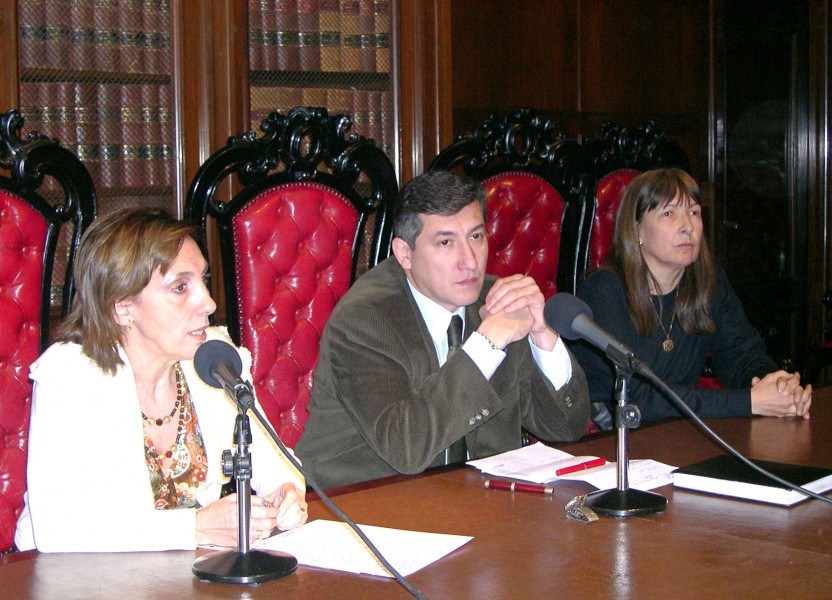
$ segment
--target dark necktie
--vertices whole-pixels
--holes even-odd
[[[453,315],[450,322],[447,332],[448,344],[448,352],[447,357],[449,358],[462,346],[463,324],[462,318],[458,315]]]
[[[451,319],[447,332],[448,340],[448,360],[461,347],[463,332],[463,323],[462,318],[458,315],[454,315]],[[466,447],[465,438],[462,437],[445,450],[444,454],[445,464],[451,464],[459,462],[464,462],[466,459]]]

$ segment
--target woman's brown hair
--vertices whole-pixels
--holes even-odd
[[[113,374],[123,362],[119,354],[119,347],[123,342],[124,329],[114,321],[115,303],[136,298],[147,285],[156,268],[164,275],[177,256],[186,238],[194,238],[196,229],[188,223],[176,220],[163,210],[154,208],[133,208],[116,211],[96,219],[82,237],[73,271],[76,285],[76,293],[69,313],[57,333],[57,341],[79,343],[85,353],[105,372]]]

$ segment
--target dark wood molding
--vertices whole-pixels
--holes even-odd
[[[427,164],[438,153],[442,146],[452,141],[452,124],[451,57],[450,0],[401,0],[399,11],[399,65],[401,130],[401,168],[400,179],[402,183],[423,172]]]
[[[6,57],[0,69],[0,109],[5,110],[13,108],[19,108],[18,56],[18,45],[17,4],[16,0],[0,0],[0,55]]]
[[[832,229],[832,215],[830,211],[830,158],[828,144],[830,133],[829,98],[832,69],[830,65],[830,26],[832,22],[829,0],[809,0],[809,62],[809,115],[808,120],[809,138],[807,167],[809,184],[807,218],[807,286],[806,293],[808,305],[806,329],[808,346],[816,346],[823,342],[824,332],[828,326],[822,299],[831,283],[832,243],[829,236]]]

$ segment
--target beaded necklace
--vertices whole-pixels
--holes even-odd
[[[178,409],[179,415],[179,419],[176,438],[170,448],[164,452],[157,452],[155,446],[151,446],[152,453],[160,459],[172,458],[179,448],[184,442],[184,436],[186,431],[185,424],[185,407],[183,376],[178,362],[174,367],[175,371],[176,395],[176,401],[170,414],[161,419],[154,419],[148,418],[142,411],[142,417],[145,422],[153,425],[160,426],[171,421]]]
[[[149,436],[150,425],[145,422],[144,431],[145,460],[147,464],[156,510],[197,507],[196,492],[200,485],[206,481],[208,465],[206,458],[204,443],[186,380],[177,363],[176,366],[177,395],[179,404],[178,424],[175,441],[168,450],[157,452],[156,448]]]

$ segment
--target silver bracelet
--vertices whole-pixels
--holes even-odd
[[[495,350],[502,351],[495,343],[486,336],[477,330],[475,333],[479,334],[491,347],[491,348]]]

